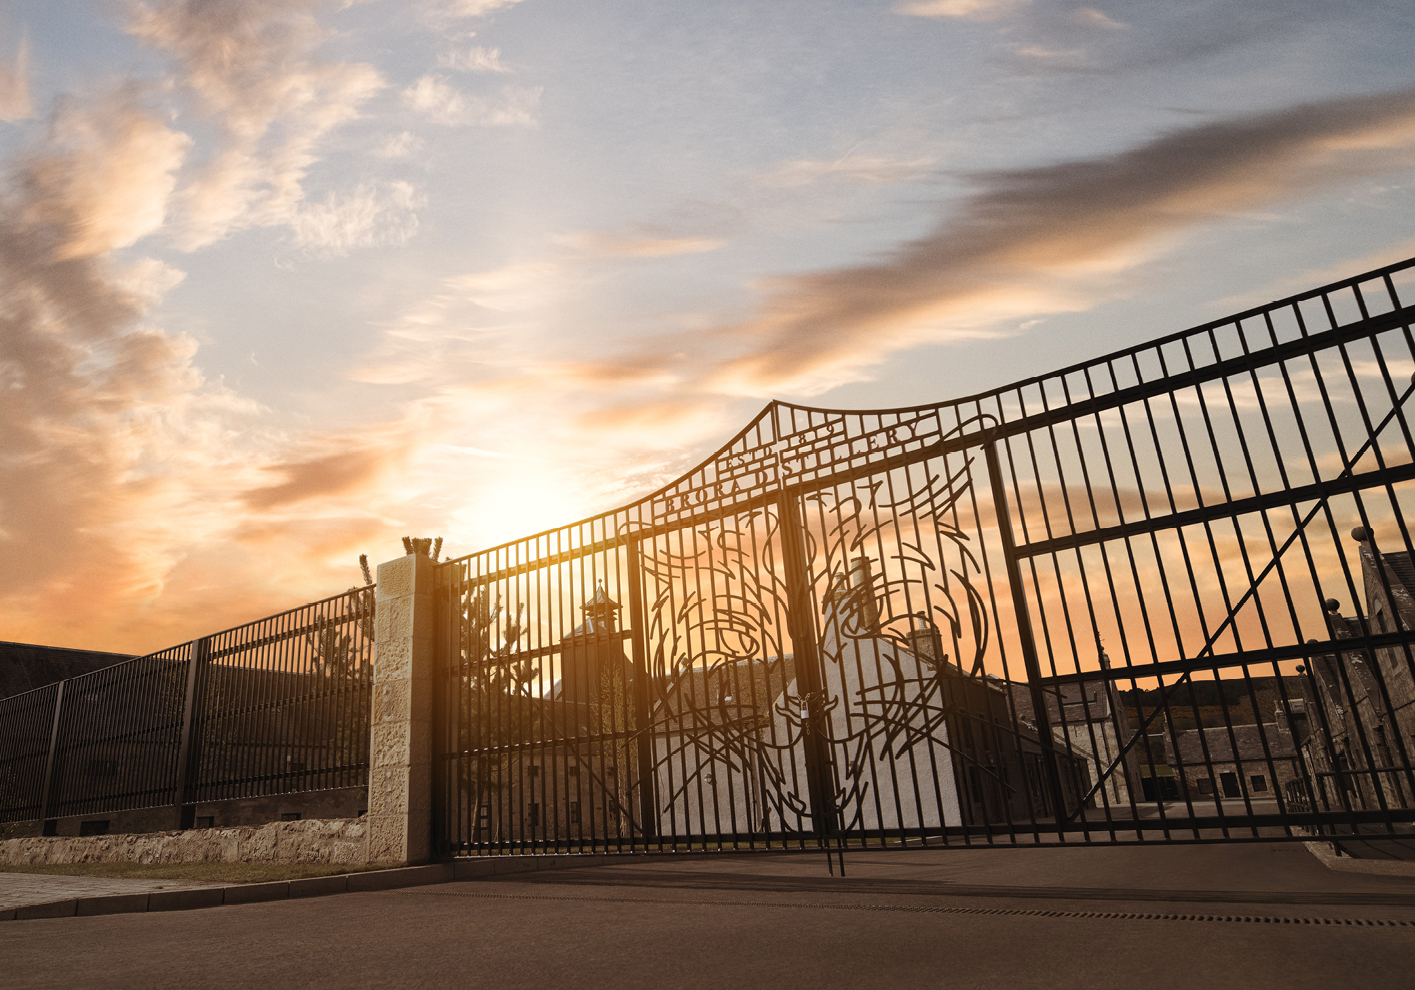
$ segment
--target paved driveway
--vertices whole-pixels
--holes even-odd
[[[0,925],[0,988],[481,987],[509,990],[558,987],[661,990],[975,988],[1324,988],[1409,988],[1415,951],[1415,880],[1331,873],[1294,845],[1225,847],[966,851],[850,854],[845,878],[828,876],[821,856],[632,863],[604,868],[511,875],[503,879],[189,911],[11,922]]]

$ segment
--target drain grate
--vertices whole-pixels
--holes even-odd
[[[1191,913],[1187,914],[1054,910],[1038,909],[847,903],[703,900],[680,898],[631,898],[528,894],[505,894],[481,892],[405,889],[393,893],[416,896],[445,896],[490,899],[713,906],[772,907],[794,909],[896,912],[926,914],[1010,916],[1077,919],[1270,924],[1401,928],[1415,927],[1415,921],[1387,919],[1296,917]]]

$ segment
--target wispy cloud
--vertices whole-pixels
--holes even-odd
[[[148,309],[182,274],[153,259],[118,269],[106,252],[133,242],[160,224],[186,141],[141,105],[134,87],[124,87],[89,106],[66,100],[45,140],[9,170],[0,211],[0,466],[0,516],[6,520],[5,556],[26,564],[0,571],[0,613],[12,638],[62,627],[69,642],[103,628],[115,637],[138,607],[155,599],[186,545],[222,528],[222,487],[238,483],[245,466],[230,457],[228,445],[242,421],[257,413],[255,405],[204,379],[194,365],[195,343],[187,337],[167,335],[143,322]],[[161,626],[149,608],[146,620]]]
[[[1099,9],[1088,7],[1076,8],[1069,17],[1075,23],[1087,27],[1099,28],[1109,30],[1127,30],[1131,25],[1117,21]]]
[[[429,7],[435,18],[450,19],[471,18],[484,16],[495,11],[515,6],[521,0],[433,0]]]
[[[937,18],[959,18],[977,20],[991,20],[1005,15],[1027,4],[1031,0],[904,0],[893,7],[894,12],[904,15]]]
[[[585,256],[612,258],[646,258],[710,252],[725,247],[726,239],[710,237],[668,237],[616,235],[582,232],[573,234],[559,235],[553,238],[554,242]]]
[[[501,54],[499,49],[490,49],[479,45],[446,53],[438,58],[439,67],[463,72],[484,73],[506,73],[511,70],[501,62]]]
[[[248,507],[259,512],[285,507],[312,499],[370,489],[397,461],[397,452],[374,445],[363,446],[354,440],[340,446],[338,450],[318,453],[266,465],[262,473],[274,483],[252,487],[243,493],[243,500]]]
[[[403,131],[398,134],[387,137],[375,152],[380,157],[390,159],[401,159],[410,157],[420,151],[423,147],[422,140],[409,131]]]
[[[883,262],[779,279],[772,283],[760,317],[724,331],[723,338],[745,343],[745,352],[721,364],[715,387],[757,394],[784,391],[817,391],[868,373],[864,370],[903,347],[973,335],[1025,315],[1087,308],[1110,291],[1107,278],[1140,262],[1166,239],[1233,212],[1263,206],[1358,176],[1405,169],[1415,164],[1415,90],[1318,103],[1190,128],[1108,157],[973,177],[980,188],[930,234],[896,250]]]
[[[404,99],[408,106],[437,123],[447,126],[534,126],[542,88],[503,87],[497,98],[491,99],[463,92],[438,76],[426,75],[404,91]]]
[[[291,224],[299,214],[305,177],[318,159],[316,149],[326,133],[357,116],[360,107],[385,84],[380,74],[369,65],[315,60],[314,53],[329,33],[317,22],[313,11],[335,0],[232,0],[219,4],[197,4],[173,0],[158,4],[136,3],[127,29],[146,44],[171,55],[179,68],[179,78],[222,129],[222,146],[182,190],[180,244],[190,250],[217,241],[236,229]]]
[[[381,184],[361,184],[349,195],[330,193],[323,202],[302,205],[291,224],[296,244],[321,254],[344,255],[354,248],[405,244],[414,236],[418,226],[417,209],[426,205],[426,201],[408,182],[395,181]]]
[[[55,247],[56,258],[63,260],[97,255],[132,244],[162,225],[176,182],[176,174],[192,141],[184,134],[171,129],[141,106],[136,86],[126,86],[93,107],[65,101],[54,115],[47,146],[30,161],[25,178],[28,190],[24,220],[43,225],[60,238]]]
[[[28,72],[28,40],[21,38],[13,63],[0,59],[0,121],[14,122],[31,116],[33,109],[29,91]]]
[[[860,156],[851,155],[836,159],[801,159],[784,162],[767,172],[761,179],[763,185],[786,188],[806,186],[822,180],[833,179],[868,185],[898,183],[916,181],[927,176],[933,163],[932,159],[899,159],[877,156]]]

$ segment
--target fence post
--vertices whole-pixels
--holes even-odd
[[[195,804],[186,800],[195,789],[191,786],[194,767],[199,764],[199,754],[195,763],[192,758],[194,750],[200,750],[196,738],[196,717],[198,702],[200,671],[210,655],[210,637],[193,641],[189,655],[174,793],[174,803],[177,815],[177,829],[192,829],[195,824]]]
[[[376,659],[371,717],[368,826],[368,861],[411,864],[427,861],[431,853],[432,807],[432,708],[435,647],[435,566],[430,558],[417,552],[378,566],[375,624]]]
[[[41,808],[42,834],[46,836],[57,835],[57,818],[50,818],[53,807],[54,770],[66,680],[60,680],[57,685],[54,712],[41,792]]]

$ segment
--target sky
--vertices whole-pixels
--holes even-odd
[[[440,536],[456,556],[623,504],[672,480],[714,450],[772,398],[846,409],[893,407],[973,394],[1415,254],[1414,8],[1407,1],[1119,0],[1094,6],[1046,0],[775,0],[771,3],[529,0],[0,0],[0,639],[142,653],[360,585],[357,557],[396,558],[402,536]]]

